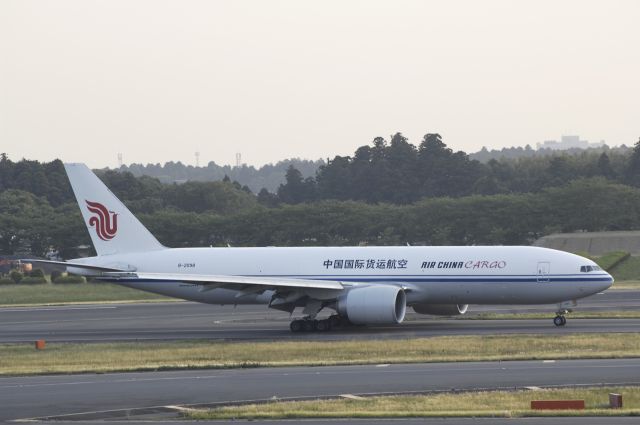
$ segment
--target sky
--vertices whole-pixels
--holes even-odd
[[[293,157],[314,159],[353,154],[356,148],[400,131],[417,145],[424,134],[438,132],[452,149],[473,152],[486,147],[524,146],[574,133],[591,142],[605,140],[609,145],[634,144],[640,136],[640,1],[536,0],[361,1],[247,0],[216,1],[122,0],[1,0],[0,5],[0,149],[16,161],[24,157],[44,161],[84,162],[92,167],[117,166],[117,154],[122,152],[124,163],[162,163],[173,160],[195,165],[195,152],[200,152],[200,163],[234,164],[238,152],[249,165],[259,165]]]

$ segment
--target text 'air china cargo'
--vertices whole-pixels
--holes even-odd
[[[559,304],[553,324],[562,327],[566,322],[565,315],[578,299],[603,291],[612,285],[613,278],[592,261],[570,253],[537,247],[517,246],[482,246],[312,247],[218,248],[165,248],[84,164],[66,164],[65,168],[98,256],[62,262],[45,261],[64,265],[69,272],[177,298],[213,304],[264,304],[271,308],[293,313],[295,308],[301,308],[304,318],[293,320],[290,325],[292,331],[324,331],[349,324],[399,324],[404,320],[407,305],[420,314],[447,315],[465,314],[468,304]],[[329,318],[317,321],[317,314],[325,308],[336,311]]]

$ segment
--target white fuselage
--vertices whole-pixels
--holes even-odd
[[[539,304],[560,302],[582,298],[599,292],[611,286],[613,278],[603,270],[581,271],[582,266],[596,266],[592,261],[566,252],[536,247],[481,246],[459,247],[401,247],[314,247],[222,248],[181,248],[102,256],[75,260],[82,263],[142,272],[202,275],[254,276],[274,278],[341,281],[347,291],[354,286],[385,284],[401,285],[407,291],[407,304],[425,303],[434,304]],[[269,303],[274,292],[243,294],[239,297],[238,291],[221,288],[206,290],[199,284],[176,282],[120,282],[135,288],[190,300],[215,304],[236,304]]]

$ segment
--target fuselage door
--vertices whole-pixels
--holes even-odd
[[[537,267],[537,281],[540,282],[549,282],[550,267],[550,263],[548,262],[538,262]]]

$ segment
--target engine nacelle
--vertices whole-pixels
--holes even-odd
[[[338,301],[337,310],[339,313],[348,317],[349,321],[355,324],[396,324],[401,323],[404,319],[406,311],[406,296],[403,289],[395,286],[385,285],[378,285],[351,289],[343,298]]]
[[[452,316],[461,315],[465,314],[468,308],[467,304],[463,305],[455,304],[416,304],[412,306],[415,312],[420,314],[424,314],[446,316]]]

